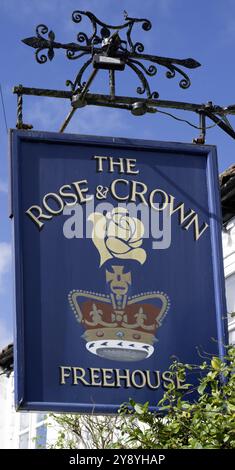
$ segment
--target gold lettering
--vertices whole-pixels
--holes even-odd
[[[116,376],[116,387],[121,387],[121,383],[120,382],[121,380],[125,380],[126,382],[125,387],[131,387],[130,376],[130,371],[127,369],[125,369],[122,371],[126,373],[122,374],[120,369],[114,369]]]
[[[55,193],[47,193],[43,198],[43,205],[46,210],[53,215],[58,215],[63,211],[64,207],[64,203],[60,196],[59,196]],[[53,199],[58,203],[59,207],[60,208],[56,210],[51,208],[48,204],[47,201],[49,198],[53,200]]]
[[[59,191],[60,196],[67,199],[73,199],[73,202],[66,202],[67,207],[68,206],[72,206],[76,204],[78,200],[77,196],[76,195],[72,193],[68,193],[63,190],[69,189],[67,190],[72,190],[71,186],[67,184],[66,184],[62,186]]]
[[[155,189],[150,193],[149,200],[150,204],[152,209],[159,211],[163,211],[166,207],[168,204],[168,194],[164,191],[160,189]],[[164,197],[164,201],[163,203],[163,199],[161,203],[158,202],[156,207],[153,201],[153,198],[156,193],[163,195]]]
[[[126,161],[126,173],[129,174],[139,174],[139,170],[134,170],[136,163],[136,159],[125,159]]]
[[[102,162],[103,160],[107,160],[109,158],[105,156],[95,156],[93,157],[96,161],[97,160],[98,165],[97,166],[97,172],[103,172],[103,166]]]
[[[91,383],[92,386],[102,386],[102,382],[100,380],[100,369],[96,368],[89,368],[88,370],[90,371]],[[97,384],[96,379],[99,379],[99,381]]]
[[[143,388],[146,384],[146,377],[144,372],[140,370],[136,370],[132,372],[131,377],[131,381],[134,387],[139,388]],[[139,375],[141,380],[141,382],[139,383],[136,382],[136,375]]]
[[[87,180],[82,180],[80,181],[74,182],[72,183],[74,186],[77,192],[79,198],[79,202],[82,203],[86,202],[92,199],[93,197],[92,195],[84,197],[83,194],[88,192],[88,187],[83,188],[79,187],[84,184],[87,185]]]
[[[180,203],[178,206],[174,207],[174,203],[175,197],[174,198],[171,194],[170,196],[169,207],[169,215],[172,216],[175,212],[180,211],[178,212],[179,216],[179,222],[181,226],[192,214],[195,214],[195,210],[194,212],[191,208],[186,214],[184,208],[185,207],[185,203]]]
[[[70,377],[71,369],[73,368],[66,366],[61,366],[59,367],[60,369],[60,384],[63,384],[63,386],[66,382],[66,378]],[[67,373],[66,371],[67,369]]]
[[[109,172],[113,173],[115,170],[114,171],[114,166],[118,167],[118,172],[120,173],[124,173],[124,163],[122,158],[118,158],[117,160],[119,161],[115,161],[112,157],[109,157]]]
[[[180,379],[177,373],[176,376],[176,385],[177,389],[184,389],[184,385],[182,384],[185,384],[185,379]]]
[[[127,180],[123,179],[117,179],[112,182],[111,187],[110,189],[112,194],[114,198],[121,201],[126,200],[128,199],[128,195],[126,196],[118,196],[116,192],[116,185],[119,183],[124,184],[128,186],[129,184],[129,182]]]
[[[166,371],[162,373],[163,387],[164,389],[168,389],[169,385],[168,385],[169,383],[174,384],[174,380],[172,378],[172,372],[168,371]]]
[[[84,377],[85,377],[86,373],[85,369],[84,369],[80,367],[72,367],[73,373],[73,385],[77,385],[78,383],[78,381],[80,381],[85,385],[91,385],[90,383],[86,381]],[[80,373],[80,375],[76,375],[79,373]]]
[[[114,387],[116,382],[112,381],[112,383],[107,382],[107,380],[113,380],[113,373],[113,369],[109,369],[103,368],[101,369],[102,375],[102,385],[105,386],[110,387]]]
[[[165,371],[161,372],[157,370],[135,370],[131,372],[129,369],[94,368],[87,368],[90,377],[90,381],[87,380],[86,375],[86,369],[79,367],[60,366],[60,384],[64,385],[68,383],[68,379],[73,379],[69,382],[73,385],[77,385],[81,383],[86,386],[90,386],[126,388],[134,387],[138,389],[143,388],[147,386],[151,389],[156,390],[162,385],[163,389],[168,389],[170,384],[174,384],[177,389],[184,389],[185,379],[180,378],[178,374],[174,377],[171,371]]]
[[[44,226],[44,223],[39,220],[40,219],[50,220],[52,217],[52,215],[47,215],[43,213],[41,207],[37,205],[32,205],[26,212],[26,214],[32,219],[34,223],[38,226],[39,230]],[[38,215],[36,215],[32,212],[36,210],[37,212],[38,210]]]
[[[195,241],[199,241],[198,240],[208,227],[208,225],[205,221],[199,230],[199,227],[198,216],[196,213],[192,218],[183,228],[186,230],[188,230],[192,223],[193,225],[194,223],[194,233]]]
[[[137,195],[140,198],[143,203],[143,204],[147,205],[147,202],[144,196],[144,195],[147,191],[147,187],[144,183],[136,181],[132,181],[131,199],[129,199],[133,202],[136,202]],[[138,191],[137,188],[138,184],[142,188],[143,189]]]
[[[151,383],[150,370],[146,370],[146,374],[147,386],[152,389],[158,389],[160,385],[160,372],[158,371],[152,371],[153,375],[156,375],[156,385],[154,385]]]
[[[120,158],[114,159],[113,157],[103,156],[96,156],[92,157],[97,161],[97,172],[102,172],[104,171],[103,162],[108,160],[108,171],[112,173],[116,170],[120,173],[134,174],[138,174],[139,172],[140,171],[135,169],[136,163],[136,159]]]
[[[208,227],[208,225],[205,221],[199,230],[199,227],[198,216],[193,209],[190,209],[186,214],[184,209],[185,205],[184,203],[180,203],[178,206],[174,207],[174,202],[175,198],[171,194],[170,197],[170,203],[169,201],[170,207],[169,205],[170,211],[170,217],[174,213],[178,211],[179,211],[179,219],[180,225],[183,225],[191,216],[191,220],[189,220],[187,224],[183,227],[183,229],[188,230],[191,225],[194,224],[194,236],[196,241],[199,241],[198,240]]]

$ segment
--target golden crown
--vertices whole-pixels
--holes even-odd
[[[90,352],[106,359],[129,361],[133,361],[145,359],[151,356],[154,351],[154,343],[157,341],[156,334],[169,308],[170,304],[168,296],[163,292],[157,291],[147,292],[132,296],[128,296],[128,291],[131,284],[131,272],[124,273],[124,266],[112,266],[113,272],[106,271],[106,281],[110,287],[110,294],[102,294],[94,292],[79,290],[74,290],[69,293],[69,302],[79,323],[84,327],[84,332],[83,337],[86,342],[86,348]]]

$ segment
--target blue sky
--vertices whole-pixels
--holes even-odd
[[[43,65],[38,65],[34,59],[34,51],[19,41],[23,38],[34,35],[36,25],[44,23],[55,32],[57,41],[71,42],[76,40],[76,34],[80,31],[89,32],[86,26],[73,24],[71,20],[71,12],[77,9],[93,11],[103,21],[114,24],[122,23],[124,8],[131,17],[145,17],[151,20],[153,26],[150,32],[144,32],[139,28],[136,39],[145,43],[145,52],[163,56],[182,58],[193,57],[201,63],[203,67],[190,71],[192,85],[187,91],[178,87],[178,79],[169,80],[164,77],[164,71],[159,68],[159,73],[150,80],[151,88],[158,91],[161,99],[184,101],[203,103],[210,101],[223,106],[235,103],[234,91],[235,9],[235,0],[121,0],[117,1],[101,0],[0,0],[0,31],[1,65],[0,78],[6,111],[8,128],[14,128],[16,120],[16,98],[11,91],[13,86],[21,83],[25,86],[48,88],[66,89],[65,83],[66,79],[73,79],[79,68],[79,61],[68,61],[62,51],[56,51],[55,59]],[[197,130],[159,114],[135,117],[125,111],[87,107],[76,113],[67,130],[74,133],[118,136],[168,141],[189,142],[199,134]],[[0,104],[0,299],[0,348],[12,339],[13,297],[11,259],[11,223],[8,218],[8,141],[2,108]],[[36,130],[57,131],[66,116],[69,104],[61,100],[25,97],[25,122],[33,124]],[[235,141],[215,126],[207,135],[207,144],[217,145],[220,172],[234,163]],[[136,88],[139,84],[135,76],[124,72],[117,78],[117,93],[136,96]],[[92,86],[91,91],[98,92],[107,92],[105,80],[106,76],[104,72]],[[188,119],[197,124],[195,115],[174,111],[176,115]],[[235,128],[235,118],[232,122]]]

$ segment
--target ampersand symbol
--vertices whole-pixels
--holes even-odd
[[[99,199],[106,199],[108,191],[109,191],[109,188],[107,187],[101,186],[103,185],[98,185],[96,189],[96,198]]]

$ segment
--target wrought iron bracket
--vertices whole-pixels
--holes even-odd
[[[206,104],[197,104],[182,102],[160,100],[158,91],[151,91],[147,77],[154,77],[158,72],[157,66],[163,67],[166,71],[166,78],[171,79],[178,75],[180,76],[179,86],[184,89],[188,88],[191,84],[190,79],[184,69],[193,69],[199,67],[200,63],[191,58],[181,59],[157,56],[144,53],[144,45],[133,40],[132,35],[134,27],[140,25],[145,32],[149,31],[152,26],[150,21],[145,18],[132,18],[124,11],[124,22],[119,25],[112,25],[102,22],[92,12],[76,10],[72,14],[72,21],[78,25],[85,18],[89,19],[92,27],[92,32],[90,36],[83,32],[78,32],[76,42],[72,42],[63,44],[55,40],[55,33],[42,23],[36,27],[36,36],[26,38],[21,41],[27,45],[35,49],[35,55],[38,63],[43,64],[54,59],[56,49],[66,50],[66,55],[69,60],[86,59],[80,68],[74,80],[67,80],[66,84],[70,89],[70,91],[40,89],[36,88],[15,87],[14,91],[18,96],[17,119],[17,127],[23,129],[29,129],[33,126],[23,123],[23,106],[22,95],[44,96],[71,99],[71,110],[60,128],[60,132],[64,131],[75,112],[78,108],[88,105],[102,106],[129,110],[134,116],[140,116],[146,113],[162,112],[159,108],[177,109],[196,112],[199,116],[199,126],[192,125],[200,130],[200,135],[192,141],[198,144],[204,144],[206,133],[206,117],[211,120],[233,138],[235,138],[235,133],[228,119],[228,114],[235,114],[235,106],[222,107],[214,105],[210,102]],[[140,85],[136,90],[139,97],[116,96],[116,83],[115,71],[120,70],[124,71],[129,68],[136,74],[140,81]],[[105,95],[90,93],[89,89],[100,69],[107,69],[109,76],[109,95]],[[88,79],[84,82],[84,75],[90,67],[90,74]]]
[[[66,84],[70,87],[73,93],[81,93],[85,85],[83,77],[88,67],[94,65],[94,56],[111,57],[120,61],[137,75],[141,84],[137,89],[137,93],[142,95],[146,93],[148,99],[154,98],[156,99],[160,96],[157,91],[151,92],[147,77],[152,77],[157,74],[157,65],[166,68],[166,77],[170,79],[174,78],[178,73],[181,78],[179,84],[181,88],[185,89],[189,87],[191,83],[189,77],[182,68],[186,68],[191,69],[199,67],[200,63],[191,58],[184,59],[168,58],[144,53],[144,45],[140,42],[134,42],[132,36],[133,29],[137,24],[141,25],[143,30],[147,32],[152,29],[152,24],[148,19],[142,18],[132,18],[128,16],[127,12],[124,12],[124,23],[119,25],[113,25],[107,24],[98,19],[94,14],[88,11],[83,11],[77,10],[72,13],[72,21],[78,25],[85,16],[90,20],[92,28],[92,33],[89,37],[86,33],[80,31],[77,35],[76,42],[72,42],[64,44],[55,41],[55,33],[42,23],[36,27],[36,36],[26,38],[21,41],[27,45],[36,49],[35,54],[37,62],[41,64],[47,63],[48,58],[51,62],[55,55],[55,50],[62,49],[66,51],[66,55],[69,60],[76,60],[86,56],[90,56],[81,67],[74,81],[67,80]],[[114,73],[110,75],[110,90],[114,97],[115,94]],[[147,61],[148,65],[144,65]]]
[[[147,100],[143,98],[138,98],[138,102],[144,106],[147,112],[154,113],[161,112],[160,109],[175,109],[187,111],[195,113],[199,116],[201,124],[199,124],[198,128],[201,132],[200,136],[196,139],[194,139],[194,143],[202,144],[205,143],[205,136],[206,128],[204,124],[204,118],[208,118],[224,131],[230,136],[235,139],[235,132],[228,120],[228,114],[235,114],[235,105],[222,107],[209,102],[205,104],[151,99]],[[127,110],[133,112],[133,108],[137,102],[137,98],[135,97],[116,96],[114,102],[111,95],[96,94],[88,93],[87,92],[85,105],[89,105],[114,108]],[[23,87],[21,85],[13,88],[13,93],[31,96],[40,96],[55,98],[68,99],[71,101],[76,99],[71,91]],[[75,104],[73,110],[77,109]]]
[[[29,130],[33,128],[34,127],[30,124],[27,124],[23,123],[23,89],[22,85],[19,85],[19,87],[17,87],[17,123],[16,125],[17,129],[25,130]]]

